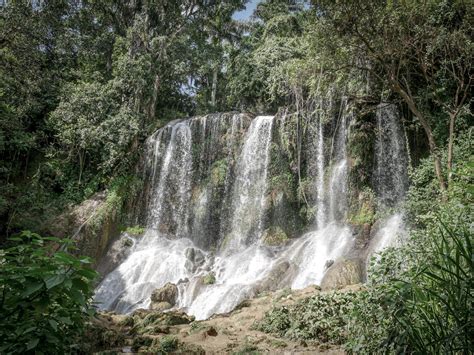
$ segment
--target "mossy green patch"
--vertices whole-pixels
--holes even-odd
[[[282,246],[288,243],[289,239],[283,229],[277,226],[272,226],[264,231],[262,241],[263,239],[263,243],[269,246]]]
[[[145,232],[145,228],[137,225],[136,226],[128,227],[124,230],[124,232],[134,236],[138,236],[143,234]]]
[[[204,276],[203,275],[202,281],[204,284],[209,285],[213,284],[217,281],[216,280],[214,272],[211,272]]]
[[[353,203],[350,207],[349,219],[349,223],[362,225],[363,224],[372,224],[375,219],[375,195],[371,189],[367,188],[362,191],[359,194],[357,201]]]
[[[226,159],[222,159],[215,162],[214,162],[211,168],[211,180],[212,184],[216,186],[224,184],[227,173],[227,168],[228,164]]]

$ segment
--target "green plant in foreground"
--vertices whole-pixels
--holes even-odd
[[[9,239],[15,245],[0,251],[0,354],[25,353],[47,354],[54,353],[69,353],[79,351],[78,336],[84,331],[85,323],[92,314],[91,301],[93,290],[93,281],[98,274],[89,267],[91,260],[85,257],[74,257],[65,251],[73,241],[54,238],[43,238],[31,232],[23,232],[18,236]]]
[[[468,226],[463,224],[455,229],[440,220],[439,235],[435,238],[430,238],[430,247],[434,255],[430,262],[419,271],[412,280],[395,283],[397,293],[403,297],[403,302],[393,313],[399,329],[399,334],[395,342],[416,353],[469,353],[473,348],[472,334],[474,323],[472,318],[473,300],[473,277],[474,265],[473,258],[472,231]]]

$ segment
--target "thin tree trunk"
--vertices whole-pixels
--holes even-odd
[[[452,175],[453,153],[453,148],[455,132],[454,131],[455,127],[455,123],[457,116],[457,112],[453,112],[451,113],[450,114],[449,133],[448,150],[448,163],[447,161],[448,167],[447,166],[448,172],[448,188],[451,184],[452,180]]]
[[[79,173],[78,184],[82,183],[81,182],[82,175],[83,171],[84,163],[84,156],[83,152],[80,151],[79,154]]]
[[[402,89],[398,82],[392,82],[392,85],[395,91],[399,93],[407,104],[412,113],[419,119],[427,137],[431,154],[432,154],[434,162],[435,172],[439,182],[440,191],[442,192],[446,191],[446,184],[443,176],[441,160],[439,154],[438,148],[436,144],[432,130],[426,118],[418,109],[414,101],[406,91]]]
[[[212,87],[211,96],[211,105],[214,109],[216,106],[216,99],[217,87],[218,73],[218,69],[217,64],[214,68],[213,73]]]
[[[160,77],[159,75],[155,75],[154,86],[153,85],[152,98],[150,104],[149,110],[148,111],[149,115],[149,119],[152,120],[155,118],[156,111],[156,107],[158,95],[158,92],[160,88]]]

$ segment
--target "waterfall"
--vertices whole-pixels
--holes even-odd
[[[316,183],[317,208],[316,217],[316,229],[307,233],[297,240],[287,252],[287,258],[297,266],[298,270],[296,277],[292,280],[291,287],[296,289],[305,287],[312,284],[319,284],[324,276],[327,262],[335,260],[349,252],[354,242],[350,228],[343,223],[347,209],[347,187],[348,171],[346,142],[348,131],[348,122],[349,114],[346,100],[342,100],[339,114],[335,119],[334,140],[332,144],[332,157],[330,166],[325,166],[323,124],[321,114],[318,121],[318,141],[316,159],[317,168]],[[325,184],[324,177],[327,169],[331,169],[329,181]]]
[[[317,185],[316,189],[317,193],[317,228],[322,229],[326,222],[326,215],[324,197],[324,147],[323,124],[321,114],[318,121],[318,133],[317,158],[317,177],[316,179]]]
[[[151,228],[156,228],[163,234],[179,238],[187,235],[188,229],[188,211],[187,206],[190,200],[191,183],[190,176],[192,172],[191,147],[191,131],[189,125],[184,122],[179,122],[171,127],[170,139],[166,147],[164,156],[159,175],[159,181],[152,193],[150,208],[150,212],[147,225]],[[159,154],[160,150],[162,134],[159,134],[158,138],[154,143],[156,147],[153,151],[155,154]],[[155,165],[153,170],[155,175],[157,169]],[[156,164],[158,159],[154,158],[154,165]]]
[[[408,186],[407,165],[408,157],[398,109],[394,104],[382,103],[377,106],[376,114],[377,126],[377,135],[375,153],[374,185],[376,192],[380,209],[392,208],[396,211],[379,222],[369,246],[368,257],[388,247],[397,245],[405,237],[407,233],[404,222],[404,215],[401,205],[404,199]]]
[[[224,249],[229,250],[239,250],[246,246],[247,244],[257,240],[262,231],[262,215],[264,208],[270,145],[273,121],[273,116],[258,116],[253,120],[246,137],[242,152],[237,165],[237,176],[232,194],[233,206],[233,214],[231,220],[231,230],[230,235],[226,237],[225,242]]]
[[[347,209],[347,185],[348,173],[347,150],[347,119],[348,113],[346,112],[347,108],[347,103],[345,99],[341,103],[341,107],[338,121],[337,119],[336,135],[335,133],[336,141],[332,143],[334,148],[333,150],[332,169],[329,182],[329,214],[328,218],[329,222],[334,222],[343,220],[345,217]]]
[[[383,206],[392,207],[400,204],[403,200],[408,187],[407,164],[407,153],[398,110],[396,106],[392,104],[382,103],[377,106],[376,114],[377,124],[377,134],[375,159],[374,184],[379,201]]]
[[[244,143],[240,154],[235,153],[239,148],[235,138],[245,126],[242,116],[235,114],[230,117],[218,115],[173,122],[153,135],[147,143],[147,151],[151,189],[148,206],[147,231],[134,245],[129,257],[117,268],[105,277],[97,289],[95,298],[104,309],[113,309],[119,312],[129,312],[139,307],[149,307],[151,292],[169,282],[180,283],[179,306],[202,319],[216,312],[231,311],[243,298],[252,296],[257,283],[268,271],[268,267],[273,263],[272,256],[258,246],[258,239],[261,234],[273,122],[273,116],[259,116],[253,120],[244,137]],[[202,235],[207,234],[206,224],[211,222],[213,192],[220,189],[226,194],[230,191],[232,206],[229,219],[222,216],[221,222],[231,227],[218,256],[200,248],[195,244],[204,244]],[[222,184],[208,178],[221,157],[227,161]],[[193,136],[191,128],[202,133],[195,140],[201,149],[193,169]],[[202,285],[202,278],[212,272],[217,280],[214,285]],[[205,185],[192,204],[192,185]],[[192,231],[187,227],[192,216]],[[232,162],[237,154],[238,158],[234,168]],[[218,227],[216,231],[229,229]],[[222,137],[228,138],[223,145]]]
[[[345,221],[348,209],[348,180],[350,165],[347,155],[347,139],[353,116],[346,100],[342,100],[338,111],[330,98],[329,104],[321,102],[319,113],[311,117],[305,143],[305,185],[308,189],[308,220],[304,235],[302,229],[281,231],[287,239],[281,244],[267,244],[265,237],[272,227],[284,225],[272,211],[283,192],[274,188],[296,171],[291,158],[281,156],[292,149],[290,138],[295,136],[291,119],[284,116],[279,130],[274,129],[276,119],[272,116],[251,116],[238,113],[215,114],[173,121],[157,131],[147,140],[144,161],[144,185],[140,220],[146,231],[140,236],[123,235],[128,240],[134,240],[120,265],[107,275],[96,289],[95,300],[101,308],[126,313],[151,305],[150,294],[170,281],[178,286],[178,297],[174,306],[203,320],[216,313],[229,312],[243,300],[261,292],[286,287],[301,288],[321,282],[329,261],[339,259],[354,250],[353,230]],[[397,112],[389,106],[381,105],[377,111],[378,130],[374,182],[380,201],[392,207],[391,196],[401,199],[404,193],[403,160],[396,160],[404,154],[403,139],[399,137]],[[404,218],[392,216],[373,239],[370,247],[376,251],[391,242],[385,238],[401,225]],[[285,145],[275,139],[285,139]],[[383,170],[386,164],[390,175]]]

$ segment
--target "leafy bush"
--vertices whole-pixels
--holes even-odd
[[[341,344],[346,341],[346,334],[347,316],[353,307],[352,303],[357,296],[355,292],[333,292],[335,293],[319,294],[305,299],[293,306],[284,306],[275,308],[268,312],[262,322],[256,326],[259,330],[285,337],[292,339],[316,340],[323,343]]]
[[[14,245],[0,251],[0,353],[6,354],[34,352],[39,354],[44,353],[68,353],[78,349],[78,336],[83,332],[86,321],[93,312],[91,308],[92,284],[98,273],[89,268],[90,258],[75,257],[67,253],[72,241],[53,238],[43,238],[31,232],[24,232],[9,241]]]

